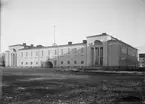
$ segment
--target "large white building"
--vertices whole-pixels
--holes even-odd
[[[127,65],[132,66],[136,66],[137,64],[137,54],[138,50],[135,48],[111,36],[105,33],[103,33],[99,35],[89,36],[84,40],[80,43],[72,44],[72,42],[67,42],[69,43],[65,45],[61,45],[49,46],[45,47],[41,45],[33,46],[34,45],[27,46],[26,43],[14,45],[9,46],[9,50],[5,52],[6,64],[7,67],[87,67],[92,66],[90,67],[101,66],[125,66]]]

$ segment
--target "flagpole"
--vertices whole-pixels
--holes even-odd
[[[55,24],[54,26],[54,45],[55,43]]]
[[[2,4],[1,0],[0,1],[0,13],[1,15]],[[1,52],[1,31],[0,33],[0,54]]]

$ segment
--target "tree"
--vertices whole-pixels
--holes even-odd
[[[5,53],[1,54],[0,61],[0,66],[3,66],[4,68],[5,64],[5,54],[3,54]]]

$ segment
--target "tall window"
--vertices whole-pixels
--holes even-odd
[[[55,56],[57,54],[57,50],[55,50]]]
[[[75,59],[74,64],[77,64],[77,61]]]
[[[50,54],[50,50],[48,50],[48,57]]]
[[[67,61],[68,64],[70,64],[70,61]]]
[[[43,55],[43,49],[42,51],[42,57]]]
[[[57,61],[57,60],[54,60],[54,64],[56,67]]]
[[[61,61],[61,64],[63,64],[63,61]]]
[[[68,48],[68,54],[70,54],[70,48]]]
[[[61,49],[61,55],[63,55],[63,49]]]
[[[26,56],[28,56],[28,52],[26,52]]]
[[[31,57],[33,53],[32,52],[31,50]]]
[[[21,52],[21,57],[23,57],[23,52]]]
[[[81,49],[81,53],[83,53],[83,46]]]
[[[77,48],[74,48],[74,54],[78,53],[77,52]]]
[[[38,56],[38,51],[36,51],[36,56]]]

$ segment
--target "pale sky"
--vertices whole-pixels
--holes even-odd
[[[53,36],[54,32],[53,29],[53,25],[57,26],[56,27],[56,42],[59,46],[59,44],[67,44],[69,40],[75,43],[79,43],[88,36],[95,35],[106,32],[106,33],[115,37],[135,47],[140,48],[140,52],[145,52],[145,0],[2,0],[8,2],[8,4],[4,5],[2,9],[1,20],[1,24],[2,46],[2,51],[7,50],[9,45],[19,44],[23,43],[32,44],[36,45],[41,44],[45,46],[51,46],[53,43]]]

